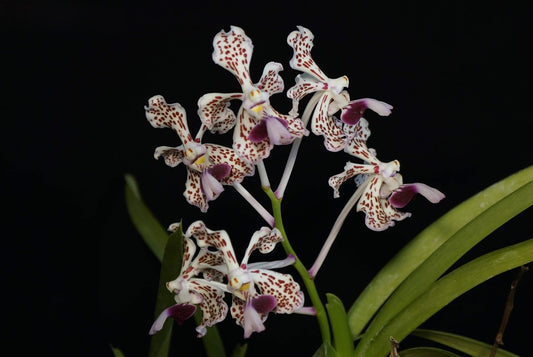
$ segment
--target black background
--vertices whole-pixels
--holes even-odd
[[[143,198],[164,226],[182,219],[185,226],[200,218],[212,229],[226,229],[233,238],[237,255],[241,256],[252,233],[264,223],[231,187],[203,214],[183,200],[185,168],[170,169],[152,157],[155,146],[178,145],[178,138],[169,130],[154,130],[145,119],[143,107],[152,95],[159,94],[186,107],[193,135],[197,129],[196,102],[203,93],[241,91],[233,75],[211,62],[213,35],[234,25],[242,27],[255,44],[251,65],[252,78],[257,82],[267,61],[282,62],[286,89],[293,85],[296,73],[287,64],[293,54],[285,39],[300,24],[315,33],[313,58],[329,77],[349,76],[351,98],[372,97],[394,105],[390,118],[367,114],[372,132],[368,145],[377,149],[381,161],[400,160],[404,182],[423,182],[442,190],[448,197],[436,206],[418,198],[406,208],[414,216],[383,233],[371,232],[364,227],[364,214],[351,212],[316,282],[320,293],[335,292],[348,308],[375,273],[403,246],[421,230],[457,204],[500,179],[531,164],[530,62],[526,55],[530,46],[530,9],[521,5],[496,3],[477,6],[454,2],[328,2],[318,5],[307,2],[189,2],[157,1],[0,2],[2,77],[1,184],[4,207],[3,261],[7,340],[3,348],[14,348],[19,355],[110,356],[109,344],[120,347],[127,357],[147,356],[159,265],[131,224],[124,205],[123,175],[130,172],[137,178]],[[341,198],[334,200],[326,178],[341,171],[349,156],[325,151],[321,138],[311,136],[304,141],[283,202],[285,226],[292,243],[306,265],[311,265],[334,221],[353,189],[348,183],[341,188]],[[496,335],[509,286],[517,271],[510,270],[457,299],[423,326],[458,333],[491,343]],[[304,316],[270,315],[266,331],[249,339],[249,355],[310,356],[321,343],[315,319]],[[533,276],[527,273],[519,286],[515,307],[504,340],[506,348],[525,357],[530,354]],[[461,262],[496,248],[531,238],[531,210],[518,216],[468,253]],[[202,346],[195,336],[193,322],[178,328],[173,355],[202,355]],[[265,162],[273,187],[277,184],[289,148],[279,147]],[[229,319],[218,325],[228,347],[242,340],[242,330]],[[257,176],[245,180],[243,185],[268,207]],[[271,98],[274,106],[285,113],[291,105],[283,93]],[[206,134],[204,141],[230,140],[229,135],[220,138]],[[425,343],[408,338],[401,347]]]

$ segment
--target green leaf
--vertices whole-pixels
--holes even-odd
[[[447,274],[434,283],[422,294],[404,308],[377,333],[373,342],[369,344],[367,356],[383,356],[387,351],[387,345],[379,342],[385,340],[390,336],[394,336],[400,341],[430,317],[459,296],[487,280],[501,273],[533,261],[533,238],[529,240],[486,254],[467,263]]]
[[[438,249],[453,237],[461,249],[452,257],[448,257],[447,262],[431,276],[433,281],[437,278],[436,274],[442,273],[451,260],[455,260],[474,245],[499,226],[531,204],[531,192],[529,202],[520,197],[520,193],[525,194],[532,191],[526,187],[533,181],[533,165],[510,176],[491,186],[455,207],[424,230],[407,245],[383,268],[367,286],[348,311],[348,318],[353,337],[361,335],[365,327],[373,316],[400,284]],[[522,202],[514,210],[512,205],[514,200]],[[461,243],[462,238],[471,234],[470,238]],[[431,268],[432,263],[428,262],[424,268]],[[499,215],[498,209],[506,210]],[[437,255],[431,261],[439,259]],[[454,249],[453,245],[447,249]]]
[[[245,343],[241,343],[243,344],[237,344],[232,352],[231,357],[244,357],[246,353],[247,349],[247,344]]]
[[[388,340],[376,340],[377,334],[384,329],[387,323],[410,303],[419,296],[455,262],[476,244],[500,226],[533,204],[533,165],[493,185],[464,202],[449,212],[427,228],[410,244],[385,267],[374,280],[380,288],[363,297],[362,301],[356,302],[349,313],[349,319],[353,334],[358,331],[353,330],[352,322],[357,324],[354,319],[361,315],[355,311],[372,310],[382,304],[384,297],[376,294],[380,292],[390,297],[373,319],[356,348],[355,355],[366,355],[371,345],[382,345],[377,350],[382,351],[388,347]],[[368,300],[369,296],[373,296],[378,300],[377,304]],[[385,287],[386,283],[391,283],[392,287]],[[369,304],[368,309],[362,304]],[[397,339],[401,336],[393,334]],[[390,295],[393,288],[397,289]],[[414,259],[415,263],[409,261]]]
[[[330,293],[326,294],[327,298],[326,309],[327,309],[333,335],[333,340],[334,348],[339,356],[350,356],[353,352],[354,348],[352,336],[349,327],[346,312],[342,301],[336,296]]]
[[[124,176],[126,181],[125,190],[125,196],[127,209],[133,224],[147,245],[155,255],[159,261],[162,261],[164,252],[168,237],[168,234],[163,227],[143,202],[139,192],[138,186],[133,176],[128,174]]]
[[[183,232],[180,224],[179,228],[169,236],[166,245],[161,266],[160,277],[156,302],[155,315],[156,319],[162,311],[168,307],[175,304],[174,296],[166,287],[166,282],[173,280],[179,275],[181,268],[181,264],[183,253]],[[152,336],[150,346],[149,357],[164,357],[168,356],[172,331],[173,320],[168,318],[163,327],[159,332]]]
[[[455,349],[456,350],[466,353],[472,356],[484,357],[489,356],[492,349],[491,345],[463,336],[441,331],[422,329],[416,329],[412,334],[412,335],[424,338],[444,345]],[[498,349],[494,357],[518,357],[518,355],[512,353],[499,348]],[[401,357],[404,357],[403,353]]]
[[[125,357],[122,351],[118,348],[111,346],[110,346],[112,350],[114,357]]]
[[[337,354],[335,350],[328,341],[325,341],[321,346],[315,353],[312,357],[345,357]]]
[[[437,348],[429,347],[417,347],[409,349],[400,351],[400,356],[403,357],[460,357],[460,356],[452,352]]]

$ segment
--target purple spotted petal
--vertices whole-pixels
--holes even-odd
[[[226,163],[221,163],[223,164],[216,164],[210,167],[207,171],[214,177],[219,181],[229,176],[231,170],[231,166],[230,165]]]
[[[274,296],[268,295],[261,295],[252,299],[251,304],[256,311],[260,314],[264,314],[268,313],[273,310],[276,306],[277,302]]]
[[[196,306],[189,304],[177,304],[172,306],[171,306],[161,312],[161,313],[155,321],[152,326],[149,333],[151,335],[155,334],[163,328],[164,323],[168,317],[172,317],[176,320],[178,324],[183,324],[185,320],[189,319],[196,311]]]
[[[420,194],[433,203],[437,203],[445,197],[443,193],[429,186],[422,183],[415,183],[411,184],[405,184],[401,186],[390,195],[389,201],[393,207],[398,208],[402,208],[406,206],[412,199],[416,194]]]

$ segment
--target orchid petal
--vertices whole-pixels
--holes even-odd
[[[328,183],[334,190],[334,198],[338,198],[340,196],[339,191],[340,186],[346,181],[351,178],[361,174],[373,174],[377,173],[377,167],[373,165],[356,164],[349,162],[347,162],[344,168],[344,172],[333,176],[329,178]]]
[[[344,151],[352,156],[357,157],[373,165],[379,165],[379,160],[375,156],[375,152],[368,148],[366,142],[370,135],[370,131],[368,128],[368,121],[362,117],[353,128],[354,128],[352,135],[348,141],[347,145],[344,147]],[[346,132],[346,126],[344,131]]]
[[[232,93],[228,94],[216,93],[210,93],[202,96],[198,101],[198,115],[203,123],[210,131],[214,133],[216,132],[222,134],[227,132],[235,126],[236,120],[235,113],[229,108],[231,100],[238,99],[242,100],[243,96],[242,93]]]
[[[190,284],[192,289],[203,297],[202,301],[199,305],[202,312],[202,322],[196,329],[200,337],[206,334],[206,326],[211,326],[225,319],[228,311],[228,307],[225,301],[223,300],[225,292],[223,290],[213,287],[206,281],[202,279],[191,279]]]
[[[175,147],[161,146],[156,148],[154,153],[154,157],[156,160],[163,155],[164,161],[167,165],[171,167],[175,167],[182,163],[184,156],[183,149],[183,145],[179,145],[181,146]]]
[[[266,117],[262,120],[266,125],[269,140],[272,145],[282,145],[291,143],[295,139],[290,133],[287,128],[288,124],[285,120],[279,118],[273,117]]]
[[[277,304],[274,310],[275,313],[291,313],[295,310],[303,306],[304,302],[304,295],[300,288],[299,284],[295,282],[291,275],[279,273],[274,271],[263,269],[250,270],[250,272],[262,295],[272,295],[276,300]]]
[[[145,106],[146,116],[151,125],[155,128],[172,128],[178,135],[184,145],[194,140],[190,134],[186,118],[186,113],[183,107],[179,103],[167,104],[163,96],[159,95],[151,97],[148,101],[150,106]]]
[[[332,94],[326,91],[321,97],[313,114],[311,121],[311,130],[316,135],[322,135],[324,138],[324,145],[328,151],[336,152],[342,150],[346,144],[346,138],[341,128],[332,117],[328,116],[328,108],[329,104],[332,99]]]
[[[277,304],[276,300],[273,296],[267,295],[261,295],[251,299],[251,305],[258,313],[262,314],[266,314],[270,312],[275,308]]]
[[[269,156],[272,147],[267,139],[256,143],[251,142],[249,138],[251,130],[255,127],[258,122],[256,120],[251,114],[241,106],[238,116],[238,123],[234,131],[233,138],[233,148],[237,151],[238,155],[248,162],[255,163]]]
[[[150,336],[151,335],[155,334],[163,328],[164,323],[168,317],[172,317],[181,325],[184,321],[188,319],[193,315],[196,310],[196,306],[189,304],[177,304],[164,309],[154,322],[149,332]]]
[[[436,189],[422,183],[415,183],[411,184],[406,184],[402,185],[396,190],[391,194],[389,201],[394,207],[399,208],[405,207],[417,193],[422,195],[432,203],[437,203],[441,201],[445,196],[443,193]]]
[[[383,179],[380,175],[374,175],[365,189],[357,205],[357,211],[362,211],[366,214],[365,219],[365,223],[367,227],[375,231],[382,231],[395,224],[389,219],[382,208],[380,196],[380,190]]]
[[[186,189],[184,192],[184,196],[189,204],[196,206],[203,212],[207,212],[208,207],[208,201],[205,195],[202,190],[201,174],[194,170],[187,167],[187,177],[185,185]]]
[[[242,29],[232,25],[229,32],[221,31],[216,35],[213,41],[214,50],[212,56],[214,62],[232,73],[236,77],[244,91],[253,86],[250,78],[249,67],[253,49],[253,45],[251,39],[246,35]]]
[[[231,170],[231,166],[229,164],[225,163],[221,163],[219,164],[215,164],[209,167],[207,170],[216,180],[220,181],[225,178],[229,176]]]
[[[283,240],[283,238],[280,232],[277,228],[271,229],[267,227],[262,227],[261,229],[255,232],[251,238],[243,259],[241,265],[246,265],[250,256],[254,250],[259,249],[260,252],[264,254],[271,252],[274,249],[275,245]]]
[[[319,81],[314,77],[307,74],[307,73],[298,74],[295,78],[295,85],[287,90],[287,97],[293,99],[300,100],[307,95],[318,91],[322,91],[327,89],[327,85],[323,82]]]
[[[282,78],[278,73],[283,70],[283,66],[279,63],[275,62],[268,62],[264,68],[260,81],[255,85],[262,91],[268,92],[269,96],[278,93],[283,92],[284,88],[284,83]]]
[[[297,26],[298,30],[290,33],[287,39],[287,43],[293,48],[293,56],[290,61],[291,68],[302,72],[307,73],[322,82],[326,82],[328,78],[320,69],[313,60],[310,53],[313,46],[313,42],[314,36],[310,30],[302,26]]]
[[[208,229],[202,221],[194,221],[188,228],[185,234],[186,237],[194,236],[199,247],[213,247],[223,252],[225,260],[228,266],[228,271],[231,271],[239,267],[229,236],[226,231],[222,230],[215,231]]]
[[[222,184],[207,170],[201,173],[201,183],[202,191],[206,197],[206,201],[211,201],[217,198],[224,190]]]
[[[231,170],[228,175],[220,179],[220,182],[225,185],[230,185],[242,182],[245,176],[253,176],[255,171],[255,166],[252,164],[247,162],[240,158],[235,150],[220,145],[212,144],[205,144],[208,151],[209,160],[215,165],[222,164],[226,164],[230,166]]]
[[[357,123],[362,117],[364,113],[367,108],[372,110],[378,114],[382,116],[388,116],[391,112],[392,106],[384,102],[369,98],[365,98],[352,101],[345,106],[342,111],[341,119],[345,124],[353,125]]]

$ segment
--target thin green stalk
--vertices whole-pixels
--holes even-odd
[[[283,237],[282,245],[286,253],[294,256],[296,260],[295,261],[294,266],[300,275],[302,279],[315,310],[322,337],[323,342],[331,343],[331,336],[328,318],[326,310],[318,294],[314,281],[292,247],[289,241],[283,226],[281,211],[281,197],[279,200],[270,187],[262,187],[271,200],[275,222],[275,226],[281,233]]]

